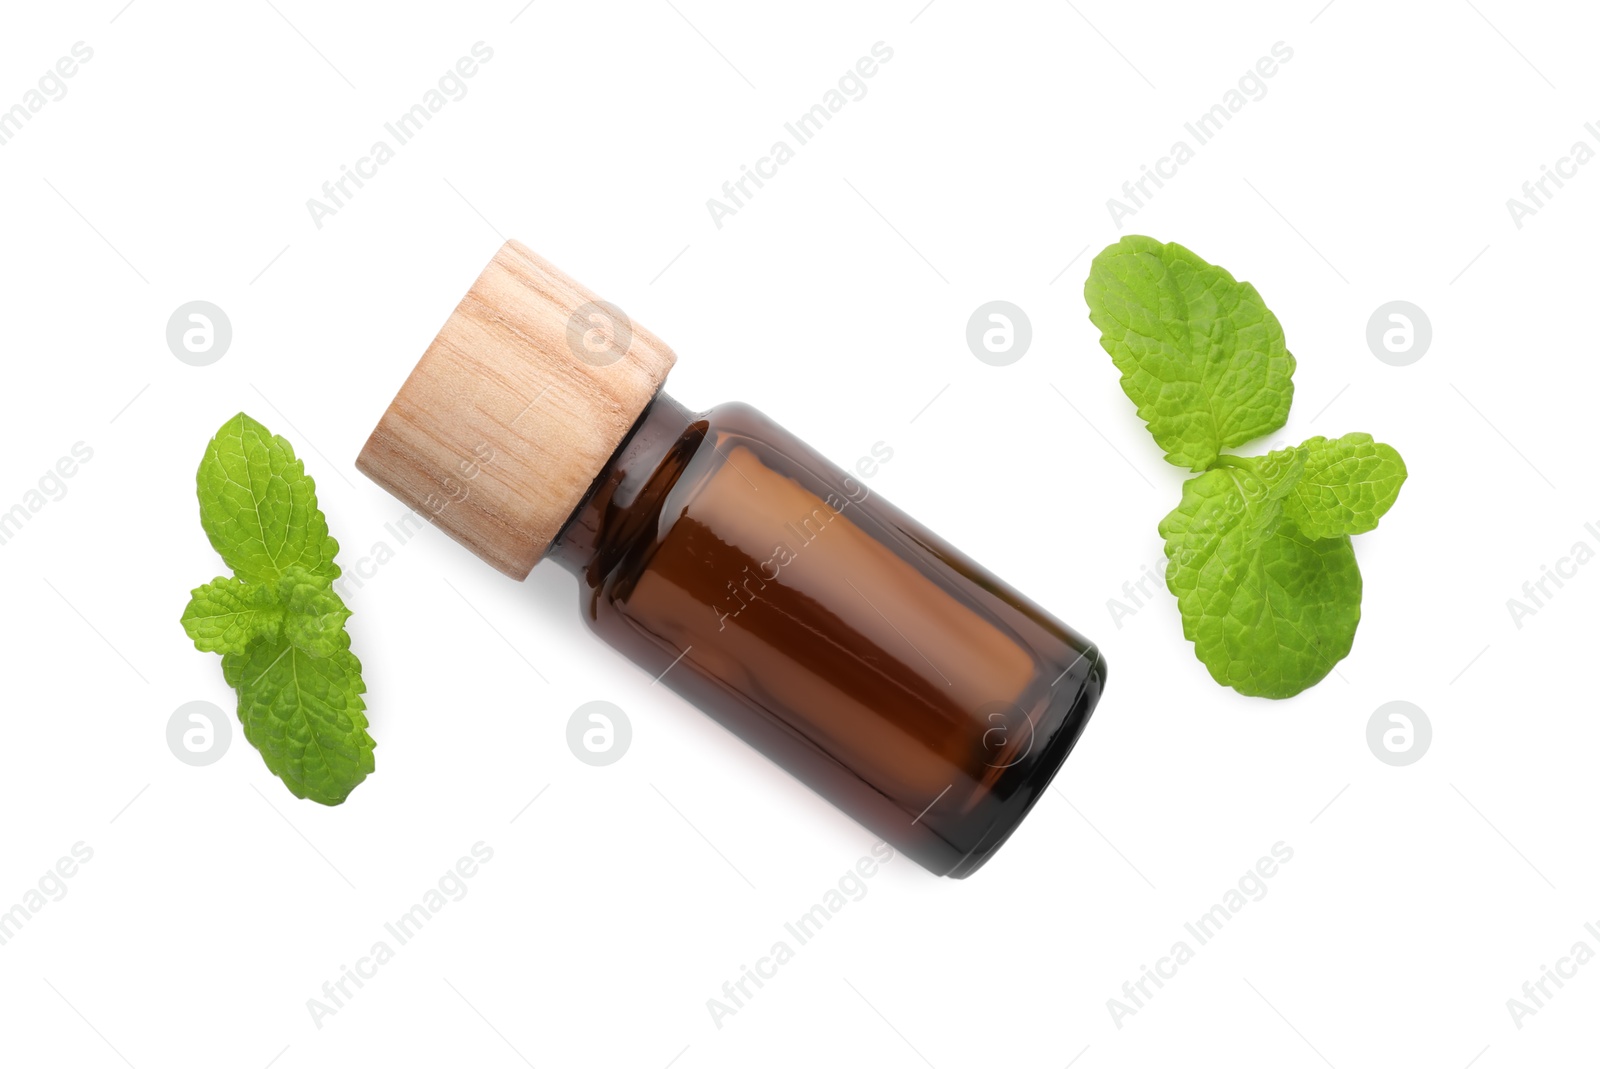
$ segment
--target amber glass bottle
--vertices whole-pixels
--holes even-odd
[[[750,406],[729,403],[694,415],[659,389],[673,356],[658,341],[515,242],[502,249],[397,397],[357,463],[367,473],[504,571],[521,579],[546,554],[578,574],[586,621],[606,642],[933,873],[963,878],[978,868],[1015,828],[1072,748],[1104,688],[1105,661],[1091,644]]]

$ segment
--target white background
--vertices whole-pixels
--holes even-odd
[[[1585,568],[1518,629],[1505,604],[1600,521],[1591,475],[1597,165],[1587,167],[1519,230],[1505,202],[1600,120],[1594,17],[1579,5],[1351,0],[1230,4],[729,2],[362,4],[105,0],[84,5],[9,5],[0,45],[0,107],[14,103],[78,40],[95,56],[0,153],[6,341],[0,509],[10,508],[78,441],[95,455],[0,553],[7,728],[0,752],[0,909],[17,901],[79,840],[94,856],[0,953],[0,1057],[9,1064],[290,1067],[360,1064],[1053,1066],[1567,1066],[1592,1056],[1600,964],[1586,966],[1519,1030],[1505,1004],[1600,922],[1592,668],[1600,567]],[[176,622],[190,589],[222,571],[198,526],[192,474],[214,428],[242,408],[297,445],[351,568],[405,511],[351,464],[382,408],[502,236],[517,236],[669,341],[681,356],[669,390],[692,408],[746,399],[846,465],[881,439],[895,450],[872,486],[1101,644],[1111,665],[1107,696],[1055,785],[1009,844],[970,881],[936,880],[899,857],[719,1029],[706,1006],[868,851],[873,838],[598,642],[580,625],[574,580],[554,564],[515,585],[431,529],[406,544],[351,598],[377,748],[377,773],[335,810],[292,799],[238,734],[221,762],[192,769],[167,750],[167,718],[192,699],[232,707],[215,658],[192,649]],[[1087,321],[1080,290],[1092,253],[1119,236],[1105,204],[1281,40],[1294,58],[1124,229],[1182,243],[1260,286],[1299,361],[1295,407],[1276,445],[1361,429],[1399,447],[1412,473],[1395,510],[1356,546],[1367,588],[1355,650],[1321,686],[1286,703],[1245,699],[1214,684],[1193,656],[1167,593],[1116,626],[1106,604],[1162,557],[1155,524],[1178,500],[1182,472],[1163,463]],[[880,40],[894,59],[721,230],[704,204]],[[320,231],[304,206],[480,39],[495,58]],[[307,1003],[479,840],[494,860],[337,1014],[314,1025]],[[1106,1005],[1280,840],[1295,855],[1227,928],[1119,1029]],[[568,715],[595,698],[617,702],[633,721],[632,750],[606,769],[580,764],[563,741]],[[966,318],[992,298],[1025,308],[1035,337],[1022,361],[996,369],[967,351]],[[235,341],[212,367],[184,366],[166,348],[167,317],[195,298],[227,310]],[[1381,364],[1364,341],[1372,310],[1400,298],[1426,309],[1435,340],[1412,367]],[[1435,737],[1421,762],[1395,769],[1367,750],[1366,721],[1392,699],[1423,707]]]

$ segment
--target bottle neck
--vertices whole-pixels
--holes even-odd
[[[663,391],[658,391],[549,548],[546,556],[581,576],[588,575],[592,586],[608,571],[640,533],[655,531],[654,515],[682,467],[683,445],[695,443],[704,436],[706,425]]]

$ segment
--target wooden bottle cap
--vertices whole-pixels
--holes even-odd
[[[446,322],[387,409],[356,461],[358,469],[503,573],[523,580],[548,548],[658,390],[677,357],[663,342],[514,239],[503,245]]]

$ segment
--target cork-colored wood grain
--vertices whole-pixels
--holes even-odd
[[[356,461],[359,469],[502,572],[523,580],[582,500],[591,483],[659,389],[676,358],[665,344],[517,241],[505,243],[452,314],[391,403]]]

